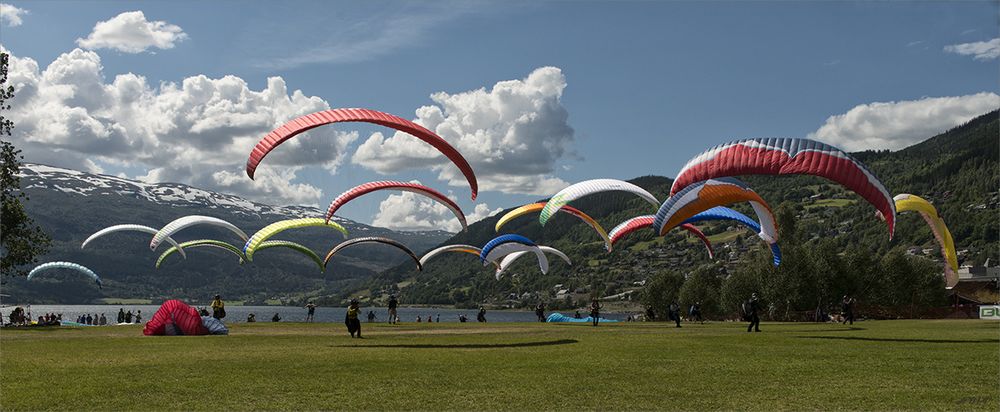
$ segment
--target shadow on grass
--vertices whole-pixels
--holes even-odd
[[[900,342],[905,343],[909,342],[914,343],[953,343],[968,344],[991,343],[1000,343],[1000,340],[992,339],[964,340],[940,339],[917,339],[895,338],[880,338],[858,337],[832,336],[798,336],[798,338],[815,339],[846,340],[853,340],[877,342]]]
[[[824,329],[806,330],[799,330],[779,331],[779,333],[804,333],[827,332],[837,332],[858,331],[862,331],[867,329],[865,328],[852,326],[852,327]]]
[[[574,339],[559,339],[561,340],[544,341],[511,343],[483,344],[398,344],[388,345],[376,344],[370,345],[362,344],[340,345],[330,345],[334,347],[376,348],[396,348],[419,349],[439,349],[443,348],[474,349],[511,348],[548,346],[572,344],[579,343]]]

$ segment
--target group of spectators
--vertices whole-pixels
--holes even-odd
[[[40,326],[57,326],[63,323],[63,313],[46,313],[37,317],[33,324],[30,312],[26,312],[23,307],[17,306],[8,316],[9,323],[4,325],[23,326],[35,325]],[[82,314],[73,320],[76,323],[86,325],[107,325],[109,322],[105,314],[99,314]],[[121,307],[117,317],[117,323],[141,323],[142,319],[141,310],[137,310],[134,315],[131,310],[126,311]]]
[[[32,325],[32,320],[30,312],[26,313],[24,308],[18,306],[8,315],[9,323],[4,324],[10,326],[28,326]],[[38,317],[35,325],[41,326],[58,325],[62,322],[62,314],[47,313]],[[3,323],[1,318],[0,323]]]
[[[31,321],[30,314],[31,313],[25,314],[25,309],[19,306],[18,305],[9,315],[9,325],[18,326],[30,325]]]

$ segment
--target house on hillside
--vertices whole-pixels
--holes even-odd
[[[959,281],[953,288],[949,289],[949,302],[954,308],[967,307],[974,307],[986,304],[1000,304],[1000,266],[990,266],[987,260],[986,265],[976,267],[966,266],[960,267],[958,273]]]

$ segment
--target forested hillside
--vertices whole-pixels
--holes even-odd
[[[506,225],[500,233],[518,233],[567,253],[574,261],[572,268],[553,258],[549,274],[541,275],[532,257],[518,262],[503,278],[495,281],[492,268],[483,268],[478,259],[468,254],[445,254],[428,263],[422,272],[415,272],[410,264],[403,264],[378,275],[367,289],[355,293],[377,297],[389,292],[400,292],[409,303],[475,305],[484,302],[518,305],[544,300],[556,307],[572,303],[554,299],[559,290],[581,289],[572,299],[593,295],[604,296],[641,291],[638,285],[666,273],[686,274],[709,262],[726,279],[729,272],[771,259],[770,254],[753,234],[726,222],[700,225],[716,246],[717,258],[712,263],[697,240],[676,230],[659,240],[649,231],[638,231],[619,243],[611,254],[605,252],[600,238],[589,227],[570,215],[560,214],[542,229],[535,215],[524,216]],[[997,225],[1000,213],[997,189],[1000,185],[1000,142],[996,110],[904,150],[853,153],[883,181],[892,194],[913,193],[932,201],[952,230],[962,264],[981,264],[989,257],[996,263],[999,247]],[[890,242],[886,225],[876,217],[875,209],[858,196],[831,182],[811,176],[744,176],[744,180],[768,201],[790,228],[782,228],[782,247],[792,252],[788,273],[796,261],[794,248],[828,250],[842,257],[852,254],[878,259],[894,251],[894,259],[916,245],[920,259],[941,263],[933,236],[919,215],[900,214],[894,239]],[[612,193],[592,196],[572,203],[600,222],[608,230],[629,217],[656,212],[648,203],[624,194]],[[468,232],[458,234],[444,244],[461,243],[480,246],[497,235],[493,226],[504,212],[471,225]],[[672,181],[666,177],[648,176],[630,180],[664,201]],[[857,285],[842,285],[823,293],[827,295],[847,290],[871,292],[875,275],[863,274]],[[877,271],[877,261],[857,270]],[[749,208],[734,207],[752,216]]]

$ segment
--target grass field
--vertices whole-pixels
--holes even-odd
[[[470,410],[572,410],[701,409],[808,410],[856,409],[877,410],[1000,410],[1000,324],[986,321],[868,321],[850,327],[831,324],[764,324],[762,333],[747,334],[742,325],[732,323],[686,324],[680,329],[657,323],[603,325],[599,327],[564,324],[449,324],[365,325],[366,339],[351,339],[340,324],[265,323],[232,325],[230,336],[184,337],[143,337],[139,326],[0,330],[0,410],[111,410],[136,409],[227,410],[323,409]]]

